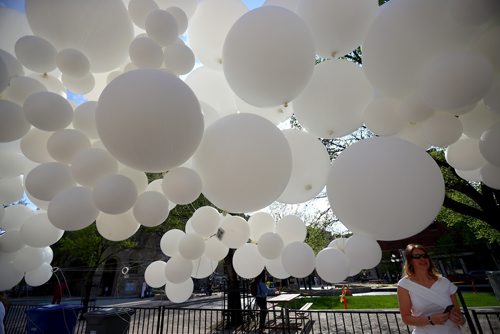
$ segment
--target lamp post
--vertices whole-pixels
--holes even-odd
[[[401,264],[402,259],[401,257],[393,253],[392,255],[391,253],[391,257],[390,261],[395,264],[396,270],[398,273],[395,277],[395,281],[398,281],[399,276],[399,272],[401,272]]]

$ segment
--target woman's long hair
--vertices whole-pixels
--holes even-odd
[[[428,251],[424,246],[417,244],[408,244],[405,250],[405,261],[402,274],[405,276],[411,277],[415,274],[415,270],[412,263],[412,254],[414,249],[418,249],[422,251],[428,255]],[[440,275],[440,274],[431,258],[429,256],[429,266],[427,272],[430,277],[437,279]]]

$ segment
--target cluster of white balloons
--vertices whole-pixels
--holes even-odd
[[[441,207],[445,188],[438,167],[423,150],[432,146],[447,147],[446,158],[461,177],[500,189],[500,64],[498,54],[500,4],[494,0],[391,0],[379,8],[377,0],[270,0],[250,12],[240,0],[88,0],[26,0],[26,15],[0,6],[0,203],[8,206],[26,194],[40,210],[36,215],[58,233],[83,229],[95,221],[100,235],[114,241],[128,239],[142,226],[152,227],[162,224],[175,204],[189,204],[201,194],[220,209],[230,213],[256,212],[276,201],[289,204],[302,203],[315,197],[326,186],[333,211],[351,231],[380,240],[396,240],[416,234],[432,222]],[[182,266],[184,275],[193,273],[186,261],[198,261],[198,268],[210,267],[222,258],[207,258],[204,237],[236,250],[235,258],[256,259],[254,265],[243,268],[234,263],[241,277],[250,277],[265,266],[273,275],[302,277],[314,269],[313,252],[300,238],[291,242],[277,228],[253,238],[251,224],[229,215],[221,219],[222,240],[215,238],[210,223],[193,223],[198,231],[187,234],[177,250],[186,260],[175,259],[168,267]],[[319,138],[339,138],[364,125],[381,137],[356,143],[332,164]],[[17,235],[26,222],[20,218],[12,226],[0,223],[7,232],[0,240],[0,246],[14,252],[29,247],[48,247],[47,240],[34,246]],[[360,46],[363,51],[363,66],[338,58]],[[282,130],[276,126],[294,114],[305,130]],[[66,91],[81,94],[86,101],[77,106],[67,99]],[[145,172],[163,172],[163,179],[148,184]],[[186,283],[187,275],[167,278],[173,284]],[[329,59],[315,66],[315,55]],[[1,261],[11,263],[15,260],[2,254]],[[330,258],[333,251],[327,249],[321,259]],[[202,65],[194,69],[196,58]]]

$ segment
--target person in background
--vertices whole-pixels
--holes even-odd
[[[147,283],[144,281],[142,285],[140,297],[142,300],[145,297],[147,288]]]
[[[257,292],[255,297],[256,303],[260,310],[259,331],[262,332],[265,326],[267,314],[268,314],[267,301],[267,296],[277,294],[276,289],[268,288],[265,282],[266,281],[265,272],[266,271],[262,271],[255,279],[257,284]]]
[[[64,282],[60,281],[56,281],[54,286],[53,295],[52,304],[60,304],[62,297],[66,288],[66,284]]]
[[[5,294],[4,292],[0,292],[0,334],[5,334],[4,319],[5,319],[6,311],[8,307],[7,299]]]
[[[397,293],[401,316],[404,323],[411,326],[416,326],[412,334],[429,333],[440,333],[457,334],[461,333],[460,327],[466,322],[462,314],[456,296],[457,287],[446,278],[441,276],[429,256],[427,251],[423,246],[416,244],[410,244],[406,247],[405,256],[405,261],[403,269],[403,277],[398,283]]]

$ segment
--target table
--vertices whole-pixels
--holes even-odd
[[[294,299],[300,296],[300,294],[296,294],[284,293],[272,297],[267,300],[270,303],[272,303],[289,302]]]
[[[272,304],[272,312],[276,311],[276,305],[279,303],[287,303],[300,296],[300,294],[287,293],[283,293],[269,298],[266,301]],[[272,329],[278,329],[289,328],[290,324],[289,323],[289,318],[288,309],[284,306],[284,319],[280,319],[284,322],[282,323],[275,322],[277,319],[274,320],[272,324],[270,322],[265,328]],[[285,323],[285,325],[282,324]]]

